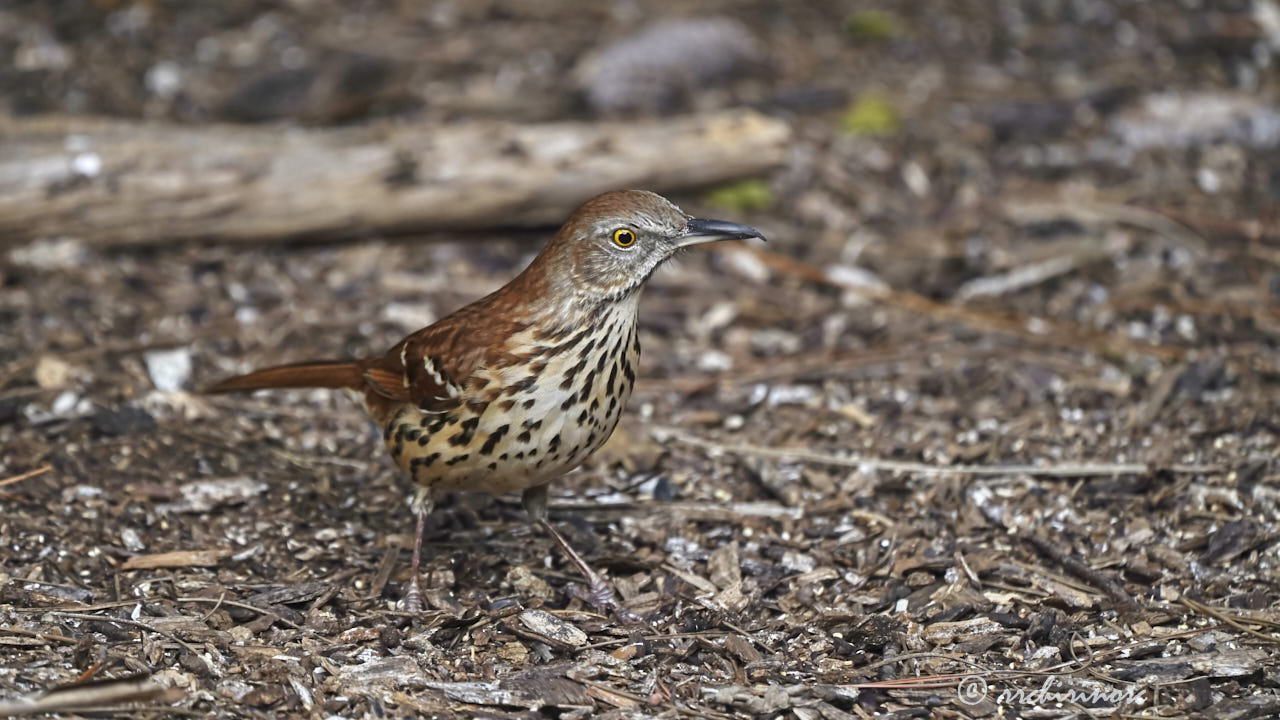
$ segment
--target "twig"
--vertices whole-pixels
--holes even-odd
[[[378,566],[371,585],[369,595],[372,600],[380,597],[389,580],[395,565],[400,550],[399,546],[389,544]]]
[[[1252,241],[1267,239],[1280,240],[1280,221],[1264,218],[1229,218],[1198,213],[1194,214],[1177,208],[1167,207],[1153,207],[1146,210],[1166,217],[1170,220],[1195,229],[1217,238],[1228,237],[1237,237]]]
[[[1181,596],[1180,601],[1190,609],[1215,618],[1245,633],[1270,643],[1280,644],[1280,638],[1275,637],[1244,626],[1240,621],[1207,605],[1195,601]]]
[[[756,368],[736,368],[733,372],[687,376],[679,376],[663,379],[640,379],[636,392],[660,392],[670,390],[688,392],[717,383],[739,385],[787,379],[824,378],[883,368],[899,368],[905,363],[927,355],[934,350],[946,349],[950,357],[978,361],[992,356],[1006,354],[1008,350],[968,346],[956,347],[949,334],[936,334],[913,344],[845,351],[826,350],[773,359],[768,363]]]
[[[746,638],[766,652],[771,653],[775,652],[775,650],[752,633],[744,629],[738,625],[722,619],[721,624],[726,627],[736,632]]]
[[[185,695],[180,689],[163,687],[156,684],[148,677],[132,677],[57,688],[34,695],[30,695],[9,700],[0,700],[0,716],[13,716],[61,712],[73,708],[83,709],[87,706],[100,706],[159,699],[175,701]]]
[[[20,482],[27,479],[41,475],[50,471],[53,469],[51,465],[46,464],[38,468],[21,474],[0,480],[0,487],[2,487]]]
[[[1076,253],[1050,258],[1020,266],[1003,273],[975,278],[965,282],[954,293],[953,298],[958,301],[965,302],[978,298],[995,297],[1025,289],[1073,271],[1082,266],[1107,257],[1107,250],[1099,244],[1084,244]]]
[[[862,294],[867,298],[930,316],[956,321],[980,330],[1011,335],[1032,343],[1062,347],[1077,348],[1086,343],[1105,348],[1114,347],[1167,360],[1186,358],[1186,348],[1141,342],[1124,335],[1097,330],[1076,324],[1042,318],[975,310],[971,308],[939,302],[908,291],[852,285],[830,276],[820,268],[774,252],[748,246],[744,249],[778,272],[817,284]]]
[[[178,644],[192,654],[202,662],[211,675],[217,676],[219,675],[211,663],[194,647],[171,632],[159,629],[147,623],[129,618],[121,618],[83,613],[78,613],[54,611],[49,614],[56,616],[92,622],[116,623],[133,626],[167,638]]]
[[[643,705],[652,707],[648,699],[631,692],[610,686],[604,683],[587,679],[577,679],[579,683],[610,692]],[[678,705],[671,701],[662,703],[668,706],[678,714],[699,717],[706,717],[718,719],[731,720],[736,716],[716,711],[706,710],[685,707]]]
[[[725,453],[783,460],[793,460],[853,468],[866,468],[894,472],[929,474],[987,476],[1027,475],[1043,477],[1082,477],[1133,474],[1147,474],[1159,469],[1181,474],[1192,474],[1220,472],[1224,469],[1216,465],[1194,465],[1178,464],[1161,466],[1139,463],[1086,463],[1045,466],[1025,464],[999,465],[965,465],[943,466],[859,456],[847,457],[796,449],[724,444],[690,435],[680,428],[658,426],[650,429],[660,441],[667,439]]]
[[[128,716],[132,717],[160,715],[174,715],[182,717],[205,718],[209,716],[207,710],[194,710],[163,705],[161,706],[133,706],[128,708]],[[111,713],[117,715],[121,713],[121,708],[115,707],[90,705],[76,708],[81,714],[94,715]],[[175,702],[185,696],[184,692],[177,688],[166,689],[160,699],[171,696]]]
[[[370,462],[340,457],[334,457],[294,453],[280,448],[270,448],[271,453],[291,464],[306,469],[325,466],[331,466],[357,470],[368,470],[371,464]]]
[[[349,568],[338,572],[325,581],[328,585],[327,589],[317,596],[308,608],[307,612],[312,613],[329,602],[343,587],[343,582],[357,574],[360,570],[357,568]]]
[[[1054,219],[1069,219],[1081,224],[1122,224],[1137,227],[1157,234],[1189,250],[1204,253],[1208,248],[1208,243],[1199,233],[1163,211],[1158,211],[1139,206],[1081,198],[1063,198],[1038,200],[1015,197],[1003,203],[1002,211],[1006,218],[1015,223],[1024,224]]]
[[[858,671],[869,671],[880,667],[907,660],[932,658],[948,660],[978,668],[984,673],[997,672],[989,669],[981,664],[956,655],[931,652],[919,652],[898,655],[891,658],[887,658],[859,667]]]
[[[221,597],[217,598],[191,597],[182,597],[173,599],[177,602],[206,603],[212,602],[218,604],[256,612],[260,614],[271,618],[275,621],[297,630],[304,630],[304,628],[272,611],[249,604],[225,599]]]
[[[122,571],[170,568],[217,567],[224,560],[232,555],[232,551],[227,549],[213,549],[209,550],[179,550],[131,557],[120,566]]]
[[[1096,588],[1091,587],[1088,583],[1075,580],[1071,578],[1051,571],[1043,567],[1024,562],[1014,559],[1012,561],[1013,565],[1024,570],[1030,574],[1039,575],[1069,588],[1085,594],[1092,594]]]
[[[1141,607],[1134,598],[1126,592],[1122,586],[1112,578],[1094,569],[1056,546],[1046,539],[1032,533],[1022,533],[1020,537],[1043,555],[1064,567],[1068,572],[1098,588],[1127,610],[1136,611]]]
[[[64,636],[60,634],[55,634],[33,631],[15,627],[0,627],[0,633],[4,633],[35,638],[47,642],[53,641],[73,645],[79,642],[77,639]]]
[[[972,676],[1005,678],[1057,676],[1088,670],[1094,665],[1109,657],[1144,646],[1206,633],[1213,628],[1194,628],[1153,639],[1134,641],[1089,654],[1083,658],[1075,657],[1073,652],[1073,658],[1055,665],[1035,670],[989,669],[979,663],[948,654],[926,652],[906,654],[884,659],[858,668],[858,672],[864,672],[901,661],[923,658],[936,658],[949,660],[979,668],[978,672],[961,672],[925,677],[851,684],[854,688],[873,687],[901,687],[915,680],[922,680],[928,683],[935,683],[945,679],[959,679]]]
[[[203,616],[200,618],[199,622],[203,623],[207,620],[222,607],[223,602],[226,598],[226,592],[224,589],[214,606]]]
[[[718,638],[741,633],[718,630],[709,630],[705,631],[676,633],[666,634],[652,634],[635,637],[618,638],[579,646],[577,650],[595,649],[619,645],[625,645],[637,642],[637,640],[652,641],[692,638]]]

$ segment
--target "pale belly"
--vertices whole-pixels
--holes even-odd
[[[587,337],[550,357],[535,377],[525,365],[489,372],[486,397],[446,413],[432,414],[410,405],[400,408],[386,435],[387,445],[400,466],[420,486],[441,490],[502,494],[544,484],[579,465],[611,436],[634,385],[639,348],[634,311],[627,317],[611,318],[597,338]]]

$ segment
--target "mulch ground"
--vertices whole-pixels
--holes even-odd
[[[631,627],[587,610],[572,590],[581,579],[511,497],[449,497],[428,523],[426,612],[399,613],[412,528],[407,489],[357,402],[327,390],[210,398],[195,391],[220,377],[271,362],[368,355],[505,282],[534,254],[548,233],[376,238],[332,246],[234,247],[215,244],[105,251],[63,237],[8,247],[0,274],[0,703],[63,686],[84,694],[79,715],[275,717],[852,717],[1273,717],[1280,713],[1280,232],[1271,203],[1280,191],[1280,161],[1269,135],[1239,131],[1275,121],[1276,73],[1246,75],[1265,33],[1245,2],[1199,12],[1100,2],[1088,19],[1069,9],[980,2],[898,16],[883,34],[858,4],[780,19],[768,4],[715,5],[767,40],[772,65],[703,101],[748,102],[793,119],[798,134],[793,156],[761,188],[675,199],[688,211],[757,225],[771,242],[691,253],[654,277],[642,303],[642,378],[619,430],[602,452],[553,487],[552,520],[647,622]],[[170,52],[191,87],[189,96],[135,97],[150,55],[124,55],[77,96],[70,69],[45,68],[39,98],[19,94],[33,78],[0,71],[9,110],[89,110],[133,116],[234,119],[234,73],[197,53],[200,36],[228,45],[287,35],[327,72],[336,38],[372,53],[384,28],[387,61],[443,74],[453,105],[371,102],[368,114],[490,113],[481,84],[502,66],[492,36],[557,47],[544,62],[564,71],[579,51],[624,35],[625,17],[583,24],[572,1],[530,15],[477,10],[408,23],[403,6],[365,8],[359,33],[325,2],[265,10],[246,1],[175,24],[153,23],[136,30]],[[1187,122],[1163,123],[1151,101],[1167,90],[1259,99],[1242,118],[1185,136]],[[71,51],[97,58],[133,9],[94,5],[105,28],[37,6],[8,12],[30,24],[48,23]],[[564,73],[534,74],[510,90],[528,120],[583,112]],[[445,32],[452,43],[407,60],[401,45]],[[868,98],[898,108],[896,117],[845,109]]]

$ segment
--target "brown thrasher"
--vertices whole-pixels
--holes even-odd
[[[406,337],[381,356],[353,362],[310,362],[269,368],[224,380],[208,392],[307,387],[350,388],[361,394],[395,461],[419,487],[412,504],[418,516],[409,588],[404,597],[407,609],[420,610],[419,569],[424,524],[435,490],[497,494],[520,490],[530,519],[542,525],[589,580],[588,602],[626,616],[601,576],[590,568],[547,520],[547,486],[552,480],[579,465],[611,435],[634,385],[640,346],[636,328],[639,292],[657,266],[688,246],[723,239],[764,238],[756,229],[732,223],[692,218],[666,199],[644,190],[606,192],[581,205],[525,270],[499,290]]]

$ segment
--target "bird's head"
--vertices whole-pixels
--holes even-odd
[[[764,239],[760,232],[748,226],[723,221],[692,218],[671,202],[654,193],[638,190],[621,190],[604,193],[589,200],[575,211],[539,257],[555,268],[554,277],[565,284],[559,288],[587,301],[619,299],[637,291],[660,264],[682,250],[694,245],[720,240],[756,238]]]

